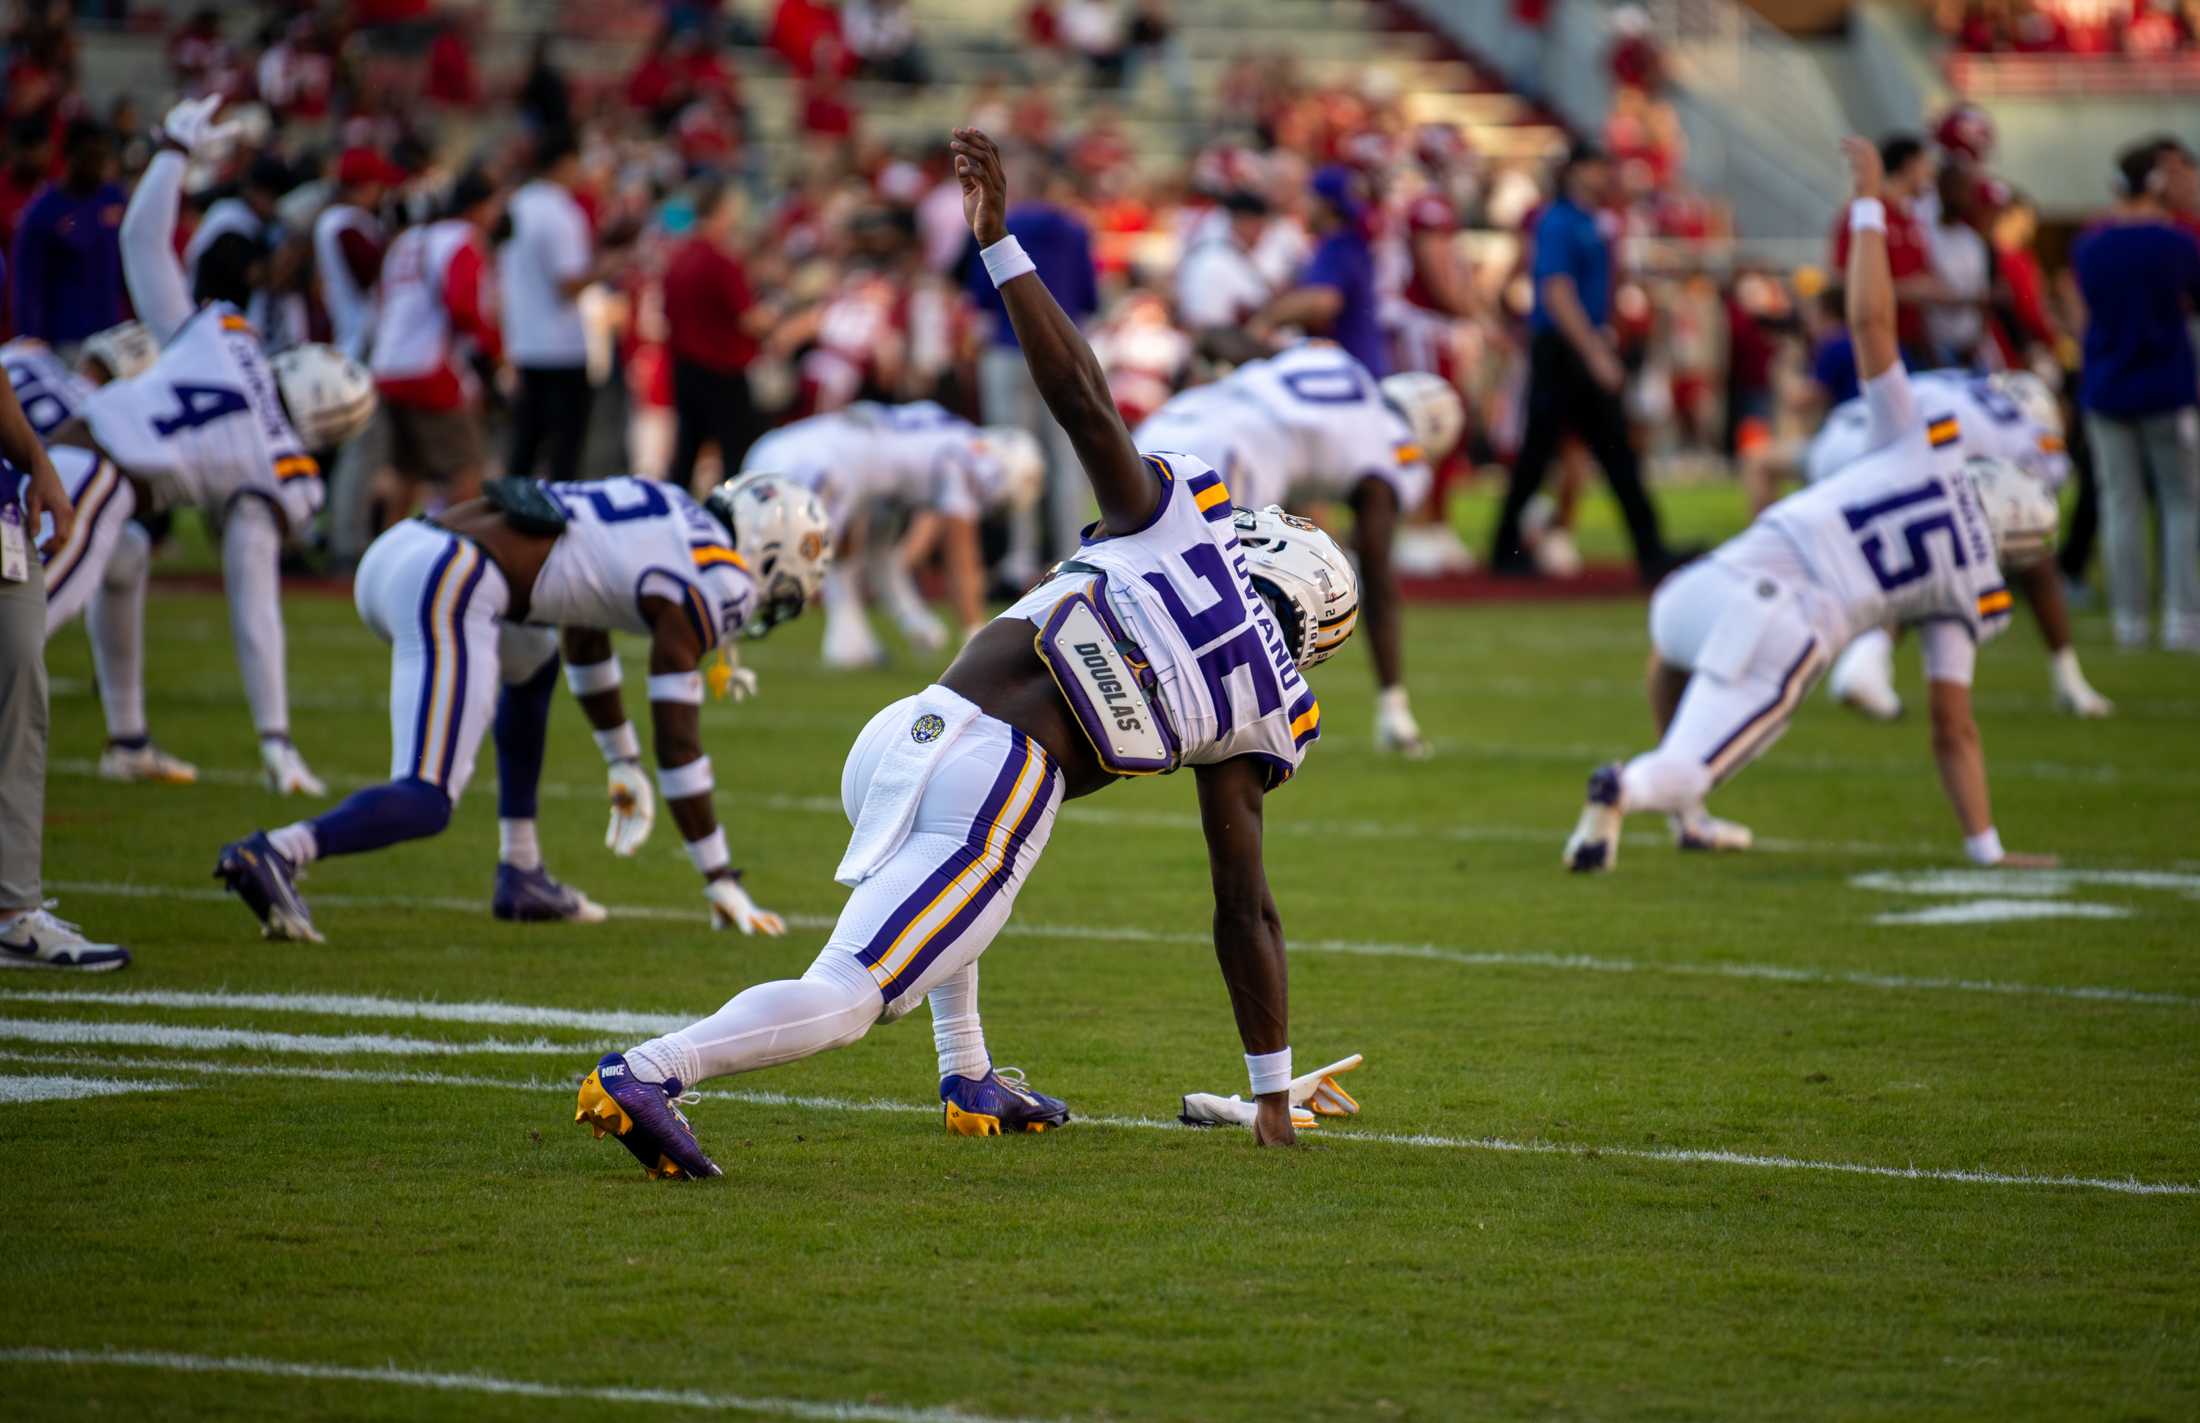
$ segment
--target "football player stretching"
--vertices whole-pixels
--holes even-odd
[[[1277,509],[1234,512],[1221,476],[1199,459],[1163,451],[1140,455],[1118,415],[1098,361],[1005,229],[1006,181],[994,142],[967,128],[952,139],[966,213],[1038,387],[1077,451],[1102,512],[1077,553],[971,640],[937,684],[880,710],[858,736],[842,771],[842,800],[854,831],[835,878],[853,889],[826,946],[801,978],[753,985],[697,1024],[604,1057],[581,1086],[575,1120],[616,1138],[654,1175],[700,1177],[720,1174],[674,1103],[692,1085],[845,1046],[930,999],[946,1125],[964,1135],[1045,1129],[1068,1120],[1067,1107],[993,1070],[977,1012],[978,958],[1000,931],[1049,837],[1059,804],[1127,777],[1193,767],[1213,881],[1215,946],[1257,1099],[1253,1135],[1264,1144],[1291,1141],[1289,1032],[1283,930],[1261,861],[1263,798],[1295,772],[1319,732],[1319,707],[1303,676],[1350,635],[1359,596],[1349,563],[1329,536]]]
[[[130,199],[120,228],[124,275],[134,306],[160,353],[148,369],[93,389],[49,440],[54,461],[87,512],[54,585],[59,607],[48,626],[67,620],[100,585],[137,586],[137,602],[106,609],[89,624],[109,714],[110,744],[101,771],[124,778],[190,779],[190,769],[152,750],[144,731],[141,610],[144,542],[121,534],[132,514],[196,503],[218,521],[232,635],[268,783],[277,793],[325,793],[291,740],[278,570],[284,541],[302,534],[324,500],[323,482],[312,451],[333,448],[364,429],[376,406],[375,388],[363,367],[328,345],[304,344],[270,358],[243,313],[224,301],[193,307],[173,240],[187,158],[226,146],[232,125],[211,122],[218,95],[179,104],[164,120],[160,146]]]
[[[1402,372],[1377,381],[1360,362],[1335,344],[1317,340],[1239,367],[1219,381],[1183,391],[1142,422],[1134,436],[1139,448],[1174,450],[1193,455],[1221,471],[1240,507],[1256,509],[1309,498],[1346,500],[1354,509],[1354,539],[1378,684],[1376,739],[1378,747],[1418,758],[1428,754],[1404,688],[1400,600],[1391,557],[1400,513],[1417,508],[1427,497],[1433,470],[1448,456],[1465,429],[1465,411],[1457,391],[1447,380],[1425,371]]]
[[[1899,359],[1878,154],[1872,145],[1851,137],[1843,145],[1854,178],[1846,300],[1871,427],[1870,450],[1830,477],[1769,507],[1745,532],[1666,581],[1651,601],[1649,695],[1663,737],[1656,750],[1594,771],[1578,824],[1564,847],[1564,864],[1578,872],[1609,870],[1616,863],[1622,816],[1629,811],[1664,812],[1684,849],[1743,849],[1752,841],[1748,829],[1710,818],[1703,805],[1708,792],[1771,746],[1834,655],[1861,631],[1891,623],[1917,626],[1929,685],[1933,751],[1969,857],[1981,865],[2037,863],[2039,859],[2005,854],[1990,812],[1986,769],[1969,696],[1977,644],[2006,628],[2012,599],[1999,568],[2020,568],[2048,552],[2058,512],[2041,484],[2004,460],[1966,455],[1958,418],[1940,406],[1924,403]]]
[[[809,494],[758,475],[723,485],[700,506],[677,486],[631,477],[558,484],[516,479],[490,481],[483,497],[390,528],[369,547],[355,574],[355,600],[363,621],[392,647],[390,781],[358,791],[325,815],[247,837],[223,847],[214,873],[250,907],[270,939],[321,940],[296,883],[303,868],[319,858],[366,852],[441,833],[472,774],[481,739],[494,720],[501,842],[491,909],[497,918],[525,921],[599,921],[605,911],[546,872],[536,830],[537,795],[562,634],[568,677],[609,764],[612,813],[606,845],[622,855],[637,851],[654,823],[654,800],[622,702],[611,631],[647,635],[658,783],[703,883],[714,926],[777,935],[784,923],[749,899],[712,809],[713,770],[699,740],[704,656],[744,632],[753,637],[798,614],[815,591],[829,556],[824,511]]]

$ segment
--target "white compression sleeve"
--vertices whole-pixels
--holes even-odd
[[[974,1079],[983,1077],[992,1069],[978,1009],[979,964],[976,959],[931,991],[926,998],[932,1019],[940,1076],[959,1075]]]
[[[147,734],[144,686],[143,626],[150,557],[150,541],[142,527],[129,521],[122,528],[100,583],[88,602],[86,618],[109,738],[130,740]]]
[[[285,635],[280,606],[279,571],[282,535],[274,510],[260,497],[244,497],[233,501],[223,528],[223,570],[237,659],[256,729],[263,736],[289,733],[285,653]]]
[[[195,311],[184,270],[173,244],[186,161],[182,154],[166,149],[156,154],[139,180],[125,211],[119,235],[126,287],[138,316],[163,346]]]
[[[877,985],[852,953],[827,947],[801,979],[762,983],[744,990],[712,1016],[685,1029],[641,1044],[626,1054],[646,1080],[677,1077],[684,1087],[717,1077],[794,1061],[859,1040],[879,1018],[884,1008]]]

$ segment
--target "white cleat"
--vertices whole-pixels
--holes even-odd
[[[822,661],[827,668],[844,669],[875,667],[886,663],[885,651],[862,616],[851,616],[834,621],[829,618],[822,650]]]
[[[1828,676],[1828,691],[1836,700],[1873,720],[1894,721],[1902,715],[1903,704],[1893,685],[1892,642],[1884,633],[1873,629],[1857,637],[1836,661]]]
[[[1585,803],[1577,823],[1562,852],[1562,864],[1575,873],[1607,872],[1615,867],[1623,817],[1621,806],[1620,765],[1613,763],[1598,768],[1589,778]]]
[[[2057,675],[2054,688],[2054,701],[2057,710],[2082,719],[2104,719],[2114,715],[2114,704],[2090,685],[2081,674]]]
[[[1402,689],[1395,700],[1387,700],[1387,694],[1379,696],[1375,736],[1376,747],[1379,752],[1396,753],[1409,760],[1426,760],[1432,753],[1432,749],[1423,737],[1416,720],[1405,703]]]
[[[1711,852],[1738,852],[1750,850],[1754,841],[1753,832],[1745,825],[1700,813],[1689,817],[1674,815],[1667,817],[1677,848],[1684,851]]]
[[[147,782],[178,785],[194,784],[198,779],[198,769],[148,741],[135,747],[110,743],[102,752],[97,769],[100,779],[121,782]]]
[[[1562,527],[1553,527],[1544,532],[1533,543],[1531,553],[1537,567],[1547,578],[1570,579],[1580,576],[1584,566],[1582,557],[1569,531]]]
[[[901,632],[913,648],[928,653],[936,653],[947,647],[949,634],[945,625],[931,610],[921,607],[897,610],[896,619]]]
[[[266,737],[260,741],[264,784],[277,795],[287,796],[297,794],[319,798],[327,795],[326,786],[309,768],[294,745],[285,737]]]

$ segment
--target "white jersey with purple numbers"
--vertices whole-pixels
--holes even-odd
[[[1247,556],[1235,537],[1230,492],[1216,471],[1196,457],[1178,453],[1147,453],[1144,460],[1160,482],[1160,501],[1145,527],[1135,532],[1095,538],[1090,531],[1074,560],[1106,572],[1108,607],[1156,674],[1160,704],[1179,744],[1179,764],[1212,764],[1251,754],[1267,765],[1271,789],[1294,774],[1319,733],[1319,706],[1296,665],[1271,610],[1252,585]],[[1033,589],[1001,616],[1042,620],[1062,597],[1094,581],[1090,574],[1064,574]]]
[[[59,358],[52,348],[39,341],[20,337],[0,346],[0,363],[31,427],[42,441],[79,412],[94,388]]]
[[[1818,628],[1838,647],[1869,626],[1947,621],[1960,624],[1975,642],[1983,642],[2007,628],[2012,598],[1996,563],[1992,531],[1967,473],[1949,454],[1961,444],[1957,420],[1946,415],[1930,418],[1925,428],[1854,461],[1840,472],[1776,503],[1744,534],[1720,550],[1718,557],[1754,568],[1747,554],[1770,531],[1798,553],[1818,596],[1809,599]]]
[[[99,446],[121,467],[150,490],[155,510],[191,503],[219,510],[242,493],[266,496],[283,514],[293,535],[302,530],[322,506],[324,491],[318,464],[304,448],[285,411],[260,338],[233,305],[217,301],[201,308],[175,332],[152,367],[136,376],[99,387],[85,401],[81,412]]]
[[[756,584],[719,521],[676,486],[630,477],[543,485],[564,511],[569,522],[555,541],[537,577],[526,614],[528,622],[647,634],[653,630],[640,605],[648,597],[664,598],[685,610],[706,651],[736,634],[751,614]]]
[[[810,490],[823,502],[837,536],[858,508],[875,503],[934,510],[954,517],[975,518],[980,512],[978,452],[981,430],[932,401],[895,405],[865,403],[807,418],[773,431],[752,445],[743,460],[742,473],[771,473]]]
[[[1952,369],[1923,372],[1910,377],[1916,400],[1925,411],[1955,418],[1961,437],[1958,447],[1963,457],[1982,456],[2007,460],[2043,482],[2051,490],[2060,490],[2073,469],[2062,438],[2034,421],[1986,377],[1970,371]],[[1871,412],[1861,395],[1835,408],[1811,443],[1806,458],[1806,478],[1814,483],[1833,475],[1871,450]]]
[[[1293,498],[1345,499],[1368,476],[1391,483],[1402,507],[1415,507],[1427,494],[1431,471],[1403,416],[1383,398],[1378,380],[1342,347],[1309,342],[1239,367],[1224,379],[1175,395],[1140,426],[1133,439],[1140,449],[1187,451],[1219,470],[1241,508],[1289,505]]]

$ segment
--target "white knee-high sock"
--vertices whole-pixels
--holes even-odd
[[[1630,812],[1659,812],[1678,813],[1700,805],[1713,787],[1710,770],[1689,757],[1669,754],[1659,749],[1637,757],[1625,765],[1621,777],[1623,809]]]
[[[143,625],[150,560],[150,541],[143,528],[133,522],[124,524],[101,580],[89,599],[86,620],[109,738],[113,740],[134,740],[147,735],[144,684]]]
[[[974,961],[927,994],[927,1003],[931,1013],[940,1075],[982,1078],[992,1069],[978,1009],[978,963]]]
[[[709,1079],[794,1061],[859,1040],[881,1016],[884,1005],[878,986],[851,953],[828,947],[799,980],[772,981],[745,989],[713,1015],[685,1029],[646,1042],[624,1054],[644,1081],[678,1080],[684,1088]]]
[[[282,535],[273,511],[264,499],[249,496],[237,499],[231,506],[223,530],[223,566],[233,640],[255,728],[263,737],[289,734],[284,628],[280,605],[279,568]]]

